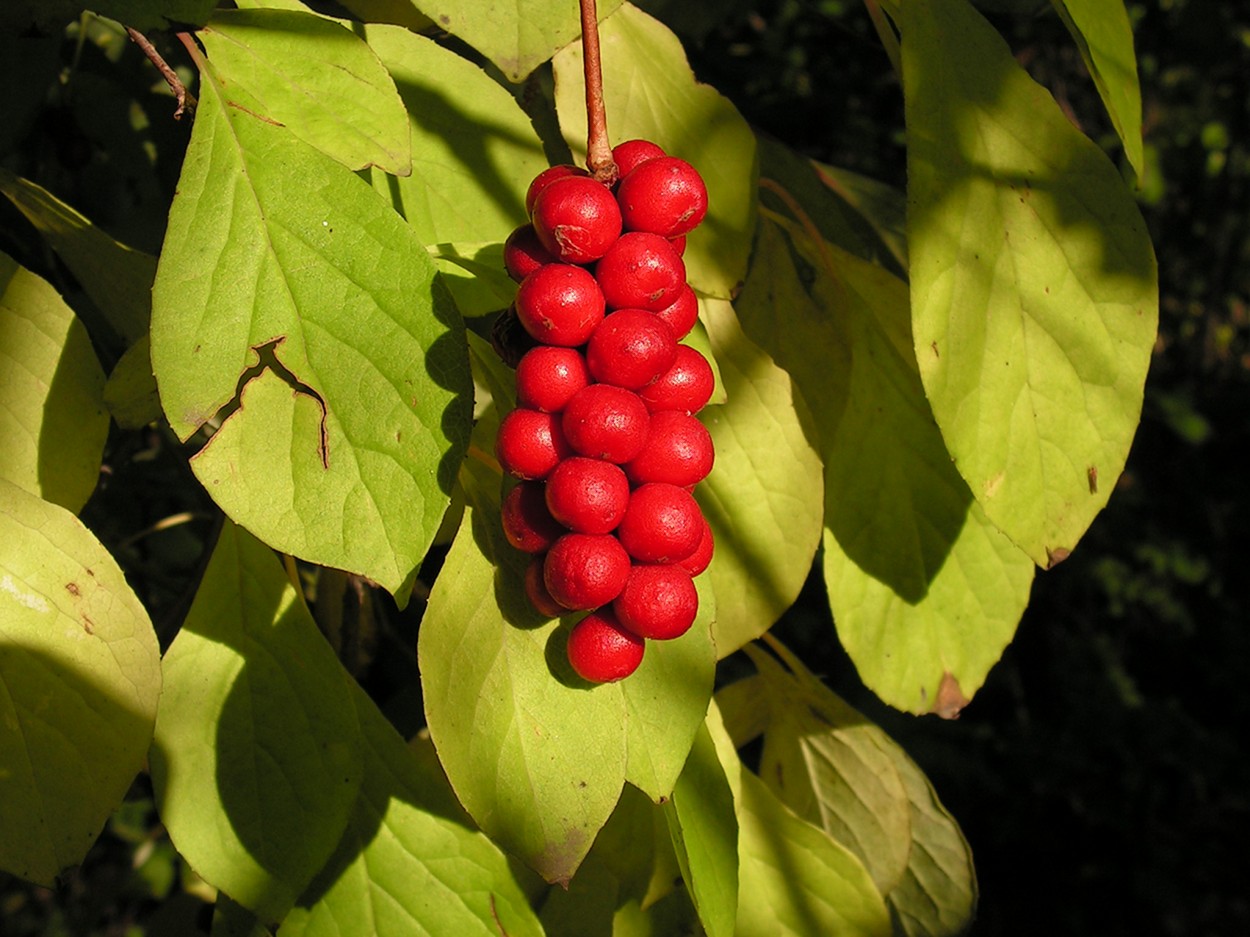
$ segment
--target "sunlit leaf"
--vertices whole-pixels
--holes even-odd
[[[446,510],[456,468],[467,441],[470,384],[461,323],[423,245],[372,189],[349,171],[278,128],[231,106],[209,66],[154,291],[152,359],[164,408],[173,429],[185,440],[211,420],[222,426],[192,461],[198,475],[226,513],[272,546],[315,562],[363,574],[395,592],[420,562]],[[238,409],[221,411],[236,398]]]
[[[918,0],[903,7],[903,55],[908,137],[909,233],[915,352],[929,400],[951,456],[988,518],[1043,567],[1065,557],[1106,502],[1123,468],[1140,415],[1144,382],[1157,324],[1157,285],[1153,255],[1143,220],[1114,167],[1098,147],[1074,128],[1047,92],[1027,77],[997,33],[963,0]]]
[[[109,420],[103,405],[104,377],[86,330],[49,283],[0,252],[0,385],[5,391],[0,413],[0,477],[37,496],[77,513],[96,487]]]
[[[734,295],[745,273],[754,225],[756,158],[754,134],[734,106],[714,89],[695,80],[679,40],[665,25],[627,4],[601,24],[600,34],[605,102],[610,136],[613,144],[640,137],[656,142],[668,153],[690,162],[706,181],[709,200],[708,216],[689,236],[684,257],[689,282],[700,292],[726,300]],[[585,165],[587,124],[580,41],[561,51],[555,58],[556,100],[562,132],[578,163]]]
[[[151,740],[161,682],[159,650],[149,618],[110,554],[74,516],[0,478],[0,868],[41,885],[52,886],[59,873],[82,860],[143,765]]]
[[[361,733],[350,681],[270,549],[228,522],[223,528],[187,618],[163,660],[164,685],[152,758],[152,775],[161,817],[178,851],[203,878],[267,921],[279,921],[330,857],[346,829],[361,783]]]

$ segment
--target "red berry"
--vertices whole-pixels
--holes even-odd
[[[536,481],[524,481],[511,489],[503,499],[501,506],[502,525],[506,538],[513,547],[528,553],[542,553],[568,530],[553,517],[547,506],[544,484]]]
[[[666,155],[665,151],[658,145],[648,140],[636,139],[619,143],[612,151],[613,160],[617,165],[620,178],[624,178],[638,165],[645,161]]]
[[[527,597],[534,608],[541,614],[549,618],[554,618],[562,616],[570,611],[559,604],[551,596],[544,582],[544,556],[535,556],[531,560],[524,573],[524,586]]]
[[[623,518],[630,494],[630,486],[625,474],[619,466],[599,460],[582,457],[571,457],[561,462],[548,477],[545,488],[545,504],[551,516],[561,524],[574,531],[589,534],[605,534],[614,530]]]
[[[688,631],[697,616],[698,606],[698,594],[690,574],[676,565],[634,565],[625,586],[613,603],[612,607],[621,625],[641,637],[662,640],[675,639]]]
[[[554,180],[540,192],[534,204],[532,222],[542,245],[560,260],[572,263],[587,264],[599,259],[619,238],[621,231],[621,213],[615,197],[607,187],[590,177],[570,176]]]
[[[710,525],[705,518],[703,535],[698,546],[691,555],[675,564],[694,576],[700,575],[709,565],[714,553],[715,546],[713,533]]]
[[[676,485],[655,482],[645,484],[632,491],[625,515],[617,529],[617,536],[630,557],[641,563],[670,563],[682,560],[694,553],[702,537],[704,522],[699,506],[689,491]]]
[[[546,477],[562,459],[572,455],[563,433],[559,416],[534,410],[522,408],[513,410],[501,422],[496,438],[496,456],[505,472],[521,479],[540,480]]]
[[[564,436],[573,450],[582,455],[620,464],[634,459],[645,445],[649,416],[645,406],[637,394],[630,390],[607,384],[593,384],[580,391],[571,398],[563,412],[561,424]]]
[[[668,239],[679,256],[683,257],[686,249],[687,241],[686,235],[680,235]]]
[[[585,680],[595,683],[615,682],[632,674],[639,666],[644,656],[645,646],[644,640],[622,627],[610,609],[604,608],[590,614],[577,623],[570,632],[567,645],[568,659],[575,672]]]
[[[595,275],[609,309],[626,308],[640,308],[657,311],[671,305],[686,284],[686,272],[684,263],[670,242],[664,238],[647,232],[629,232],[620,236],[595,265]]]
[[[636,390],[652,382],[669,369],[676,360],[677,343],[668,325],[653,313],[642,309],[620,309],[608,315],[592,334],[586,348],[586,360],[589,373],[598,382]]]
[[[708,206],[707,188],[698,172],[688,163],[676,157],[666,156],[643,162],[621,181],[617,194],[625,231],[647,231],[667,237],[676,237],[690,232],[704,219]]]
[[[680,341],[691,331],[698,318],[699,309],[697,296],[688,284],[683,284],[670,304],[656,311],[656,315],[668,323],[673,332],[676,339]]]
[[[706,405],[714,389],[714,373],[706,359],[698,350],[686,345],[678,345],[675,362],[664,374],[638,392],[649,411],[675,410],[695,414]]]
[[[528,275],[520,284],[515,301],[517,317],[526,331],[538,341],[547,344],[572,347],[584,344],[604,317],[605,307],[602,293],[593,276],[584,268],[569,264],[547,264]]]
[[[714,450],[710,433],[696,417],[674,410],[652,413],[646,445],[638,456],[623,467],[630,482],[637,485],[653,482],[664,482],[682,487],[692,487],[705,478],[713,468]]]
[[[629,556],[618,540],[610,534],[593,534],[569,533],[558,539],[548,552],[544,564],[544,582],[552,598],[561,605],[570,609],[592,609],[611,602],[621,591],[629,574],[630,564]]]
[[[568,164],[562,164],[547,168],[539,173],[530,184],[527,191],[525,204],[526,214],[531,216],[538,195],[553,182],[559,179],[571,176],[589,177],[587,170]]]
[[[573,348],[545,345],[541,345],[526,352],[516,366],[516,393],[518,406],[550,412],[562,411],[572,396],[591,382],[585,359],[580,351]]]
[[[504,263],[506,271],[514,281],[520,282],[530,273],[542,266],[556,261],[555,257],[542,246],[532,225],[526,224],[517,228],[509,235],[504,244]]]

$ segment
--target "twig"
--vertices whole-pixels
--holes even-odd
[[[185,113],[193,117],[197,102],[195,98],[187,89],[178,76],[146,37],[134,28],[126,26],[126,32],[155,66],[164,78],[174,95],[178,105],[173,115],[176,121]]]
[[[613,158],[607,131],[597,17],[595,0],[579,0],[580,5],[583,45],[583,61],[585,80],[588,125],[587,166],[595,178],[606,185],[612,185],[620,175]]]

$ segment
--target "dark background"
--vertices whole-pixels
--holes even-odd
[[[919,761],[972,844],[982,893],[975,935],[1250,935],[1250,893],[1236,857],[1250,829],[1250,764],[1241,741],[1249,712],[1250,648],[1246,617],[1250,564],[1243,538],[1250,516],[1241,460],[1250,430],[1250,125],[1250,7],[1216,0],[1148,0],[1128,3],[1136,33],[1149,167],[1136,192],[1156,246],[1160,269],[1161,325],[1138,438],[1113,498],[1069,560],[1038,578],[1015,641],[958,721],[908,717],[884,707],[866,691],[836,644],[818,572],[776,632],[838,691],[884,726]],[[727,95],[756,127],[814,158],[905,186],[901,94],[860,0],[643,0],[682,36],[697,74]],[[147,63],[127,42],[74,44],[49,36],[45,52],[28,61],[0,60],[0,79],[49,84],[67,62],[75,68],[73,94],[55,92],[35,111],[7,114],[0,132],[0,163],[49,188],[126,242],[156,252],[188,128],[170,121],[170,99],[153,86]],[[0,874],[0,935],[186,935],[206,925],[204,890],[171,849],[142,778],[80,870],[57,891],[34,888]],[[167,643],[180,619],[213,515],[167,436],[155,431],[113,435],[103,483],[83,517],[122,561]],[[985,0],[980,4],[1036,79],[1045,84],[1083,130],[1120,159],[1109,121],[1071,41],[1045,0]],[[414,618],[379,607],[377,632],[361,634],[344,655],[389,710],[413,710],[394,690],[416,684],[410,650]],[[1,198],[0,248],[49,278],[74,301],[74,284]],[[139,538],[134,532],[184,510],[190,522]],[[133,99],[147,122],[123,111]],[[373,654],[390,641],[401,654]]]

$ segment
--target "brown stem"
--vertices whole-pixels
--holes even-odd
[[[184,113],[193,117],[197,102],[195,98],[186,88],[178,76],[146,37],[134,28],[127,26],[125,31],[155,66],[164,78],[174,95],[178,105],[173,115],[174,119],[180,119]]]
[[[606,185],[612,185],[620,174],[613,158],[607,131],[596,7],[596,0],[579,0],[581,17],[588,126],[587,166],[595,178]]]

